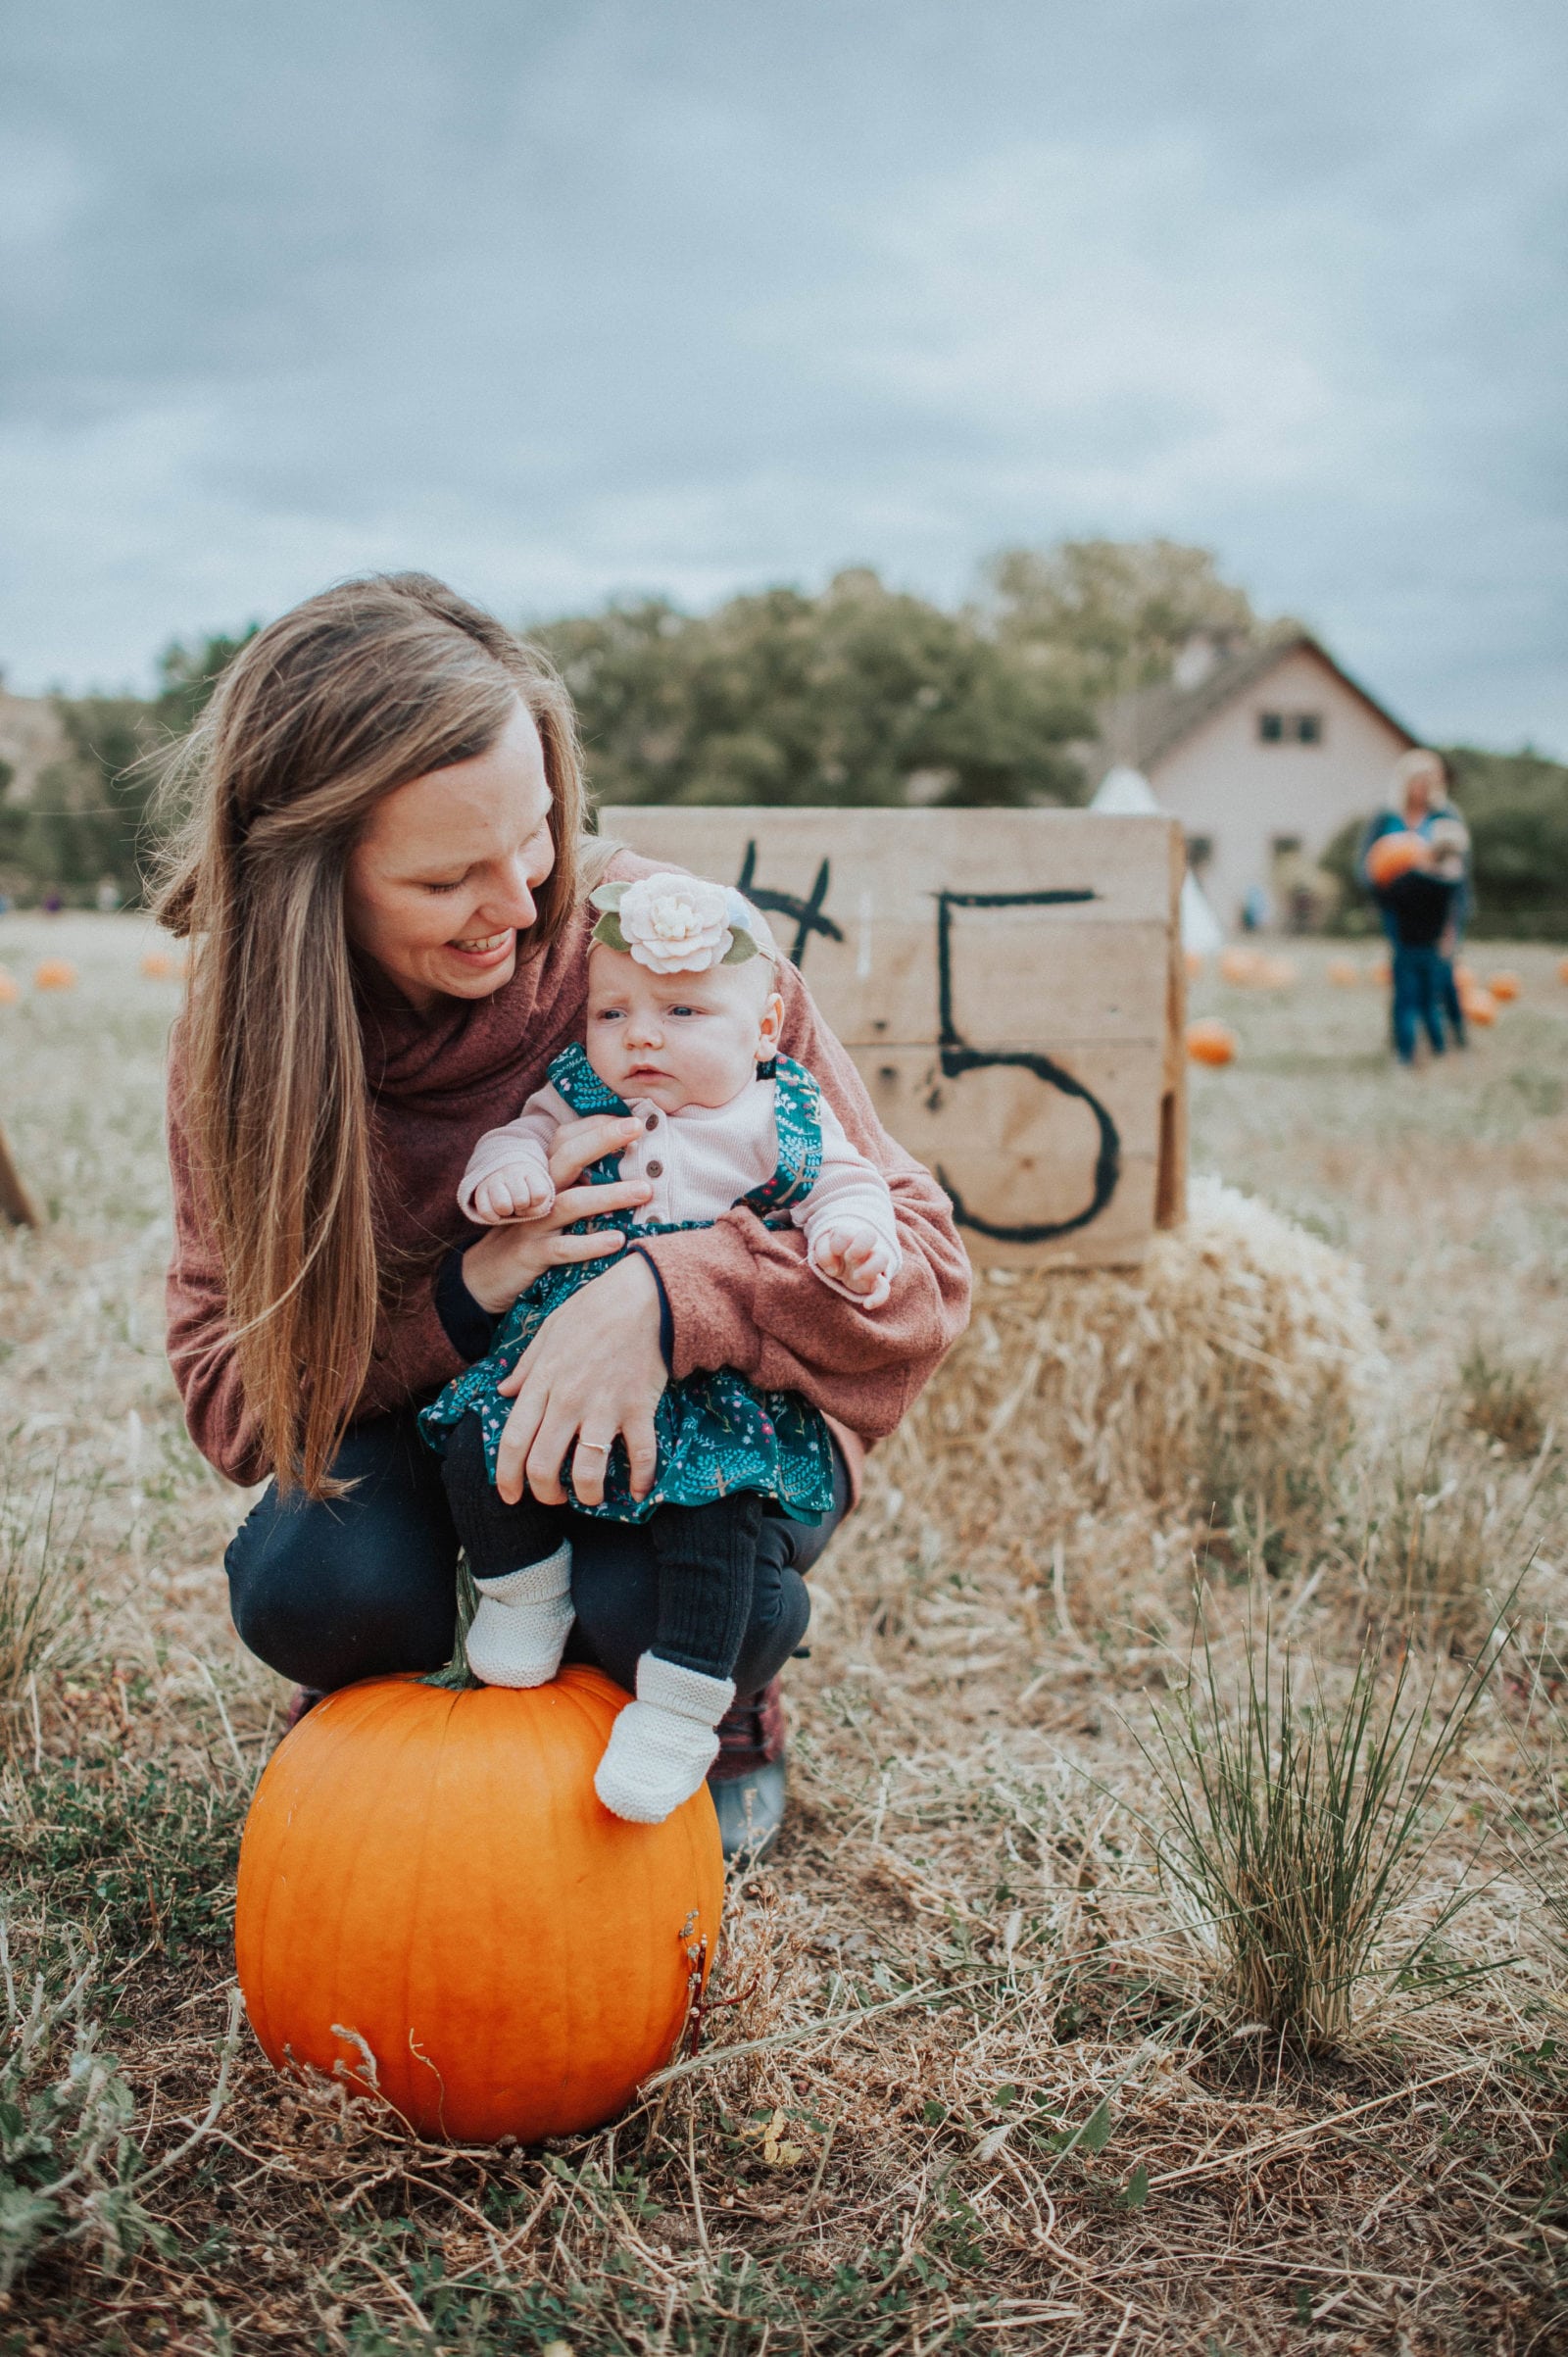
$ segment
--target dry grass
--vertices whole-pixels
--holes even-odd
[[[1496,1818],[1516,1809],[1559,1841],[1546,1728],[1563,1631],[1564,1100],[1568,1005],[1546,951],[1517,954],[1527,993],[1462,1065],[1403,1079],[1387,1070],[1375,995],[1329,990],[1311,951],[1290,995],[1203,989],[1243,1034],[1239,1065],[1196,1078],[1195,1162],[1365,1268],[1366,1317],[1351,1274],[1259,1213],[1208,1199],[1227,1241],[1167,1248],[1149,1284],[983,1285],[976,1327],[912,1429],[877,1459],[866,1505],[821,1571],[810,1660],[794,1674],[795,1807],[779,1856],[734,1892],[718,2011],[697,2061],[614,2129],[545,2153],[416,2149],[337,2098],[284,2089],[228,2023],[226,1915],[238,1816],[277,1729],[278,1684],[239,1654],[223,1613],[220,1550],[242,1505],[184,1442],[159,1345],[159,1281],[168,1247],[157,1084],[173,985],[143,978],[131,920],[0,920],[0,960],[24,977],[45,941],[81,966],[79,991],[0,1008],[0,1118],[56,1221],[43,1236],[0,1239],[0,1436],[29,1484],[57,1475],[81,1560],[57,1586],[80,1658],[44,1660],[0,1783],[12,2036],[0,2094],[0,2251],[18,2271],[0,2316],[0,2350],[395,2351],[935,2352],[1547,2351],[1568,2331],[1568,2081],[1558,2057],[1566,1960]],[[1489,1607],[1518,1580],[1532,1675],[1489,1680],[1462,1751],[1445,1762],[1394,1945],[1442,1930],[1333,2057],[1311,2063],[1239,2014],[1210,1918],[1161,1890],[1150,1828],[1168,1824],[1142,1742],[1187,1675],[1195,1571],[1204,1591],[1220,1694],[1245,1692],[1246,1633],[1264,1613],[1337,1692],[1392,1600],[1386,1566],[1426,1561],[1445,1516],[1441,1609],[1411,1582],[1389,1657],[1448,1704]],[[1535,1448],[1476,1411],[1475,1336],[1499,1336],[1542,1422]],[[1472,1903],[1443,1922],[1466,1871]]]

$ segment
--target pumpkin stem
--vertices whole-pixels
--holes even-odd
[[[457,1616],[454,1652],[451,1661],[444,1667],[427,1675],[421,1682],[428,1686],[448,1691],[460,1692],[478,1687],[482,1682],[474,1676],[468,1665],[466,1653],[466,1636],[477,1606],[478,1597],[466,1553],[459,1560],[456,1591]]]

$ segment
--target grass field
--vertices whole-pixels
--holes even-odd
[[[1544,2352],[1568,2347],[1568,1932],[1555,1914],[1568,1568],[1568,994],[1544,949],[1472,957],[1519,971],[1524,994],[1465,1056],[1409,1076],[1390,1069],[1380,991],[1332,988],[1315,946],[1289,992],[1195,989],[1242,1037],[1235,1066],[1194,1075],[1194,1159],[1361,1263],[1389,1371],[1360,1433],[1279,1457],[1225,1442],[1157,1497],[1059,1481],[1020,1495],[995,1419],[937,1448],[940,1413],[878,1457],[867,1500],[819,1576],[811,1659],[791,1672],[796,1794],[785,1842],[734,1891],[719,1993],[701,2067],[613,2129],[543,2153],[415,2148],[371,2115],[276,2081],[229,2013],[231,1875],[246,1797],[278,1733],[281,1686],[237,1649],[225,1613],[220,1551],[246,1501],[207,1471],[185,1440],[160,1343],[169,1216],[160,1145],[161,1055],[178,984],[143,976],[137,919],[3,917],[0,959],[25,986],[0,1012],[0,1121],[51,1216],[41,1234],[0,1235],[0,1839],[6,1894],[0,1972],[0,2350],[243,2352]],[[1202,1883],[1227,1869],[1224,1824],[1197,1804],[1200,1763],[1235,1759],[1246,1805],[1273,1804],[1235,1707],[1261,1677],[1263,1624],[1296,1648],[1306,1782],[1280,1798],[1268,1902],[1285,1924],[1302,1846],[1323,1833],[1321,1729],[1341,1726],[1359,1656],[1378,1711],[1399,1674],[1433,1711],[1390,1755],[1420,1761],[1446,1707],[1469,1713],[1399,1840],[1390,1901],[1332,2036],[1292,2036]],[[954,1388],[1051,1296],[986,1283]],[[43,995],[28,981],[41,955],[74,960],[78,987]],[[1323,1975],[1300,1915],[1269,1939]],[[1486,1634],[1508,1595],[1517,1641],[1499,1655]],[[1027,1425],[1035,1359],[1007,1414]],[[1194,1587],[1211,1645],[1194,1660]]]

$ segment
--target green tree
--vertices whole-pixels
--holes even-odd
[[[1183,646],[1198,633],[1231,644],[1256,638],[1264,630],[1246,593],[1219,578],[1212,552],[1160,538],[1142,542],[1067,541],[1046,551],[1017,548],[1002,552],[984,567],[989,619],[1003,648],[1042,668],[1068,694],[1096,709],[1115,696],[1165,679]]]
[[[686,616],[662,600],[550,623],[534,634],[556,656],[577,704],[592,785],[600,802],[755,803],[774,805],[942,803],[956,806],[1071,801],[1081,794],[1081,778],[1066,747],[1091,728],[1090,713],[1035,668],[1014,662],[981,620],[889,589],[869,569],[841,573],[818,598],[784,588],[733,599],[706,617]]]
[[[211,695],[223,668],[256,628],[239,636],[213,635],[193,646],[172,643],[160,661],[160,686],[154,699],[91,696],[53,700],[67,750],[41,772],[27,805],[4,811],[0,849],[35,881],[82,896],[108,877],[128,901],[142,897],[153,845],[162,756],[189,729]]]

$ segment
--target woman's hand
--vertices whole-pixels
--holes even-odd
[[[598,1114],[562,1124],[552,1149],[549,1174],[558,1192],[551,1212],[521,1225],[498,1226],[468,1249],[462,1258],[464,1282],[474,1301],[490,1315],[502,1315],[534,1280],[552,1265],[612,1255],[623,1251],[624,1239],[617,1230],[573,1238],[564,1232],[575,1221],[624,1207],[638,1208],[652,1198],[652,1186],[641,1180],[602,1186],[576,1184],[584,1170],[602,1156],[622,1150],[640,1133],[636,1119]]]
[[[654,1413],[667,1379],[660,1346],[661,1307],[657,1281],[646,1258],[636,1253],[564,1301],[550,1316],[500,1390],[514,1399],[496,1456],[496,1492],[509,1503],[518,1502],[525,1483],[532,1496],[550,1505],[566,1502],[561,1473],[569,1452],[575,1496],[584,1506],[601,1504],[610,1450],[617,1435],[625,1437],[633,1495],[642,1498],[652,1486],[658,1464]]]

